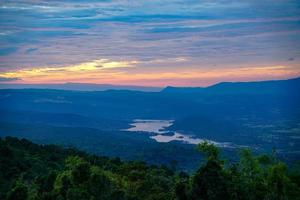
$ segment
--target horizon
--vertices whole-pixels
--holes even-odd
[[[213,84],[206,86],[175,86],[169,85],[161,87],[150,86],[136,85],[118,85],[108,84],[86,83],[70,82],[60,83],[56,83],[44,84],[46,83],[38,84],[26,84],[10,83],[0,84],[0,90],[5,89],[48,89],[52,90],[81,91],[96,91],[119,90],[127,90],[147,92],[160,92],[168,88],[208,88],[224,83],[260,83],[269,82],[284,81],[288,81],[298,79],[300,79],[300,75],[299,77],[294,77],[286,79],[272,79],[253,81],[233,81],[217,82]]]
[[[121,0],[117,1],[103,1],[99,2],[91,0],[85,2],[75,0],[61,1],[25,1],[19,0],[14,2],[8,1],[0,2],[0,45],[0,84],[58,84],[69,82],[96,84],[127,85],[150,87],[164,87],[168,86],[183,87],[203,87],[215,84],[219,82],[241,82],[258,81],[274,79],[287,79],[300,76],[300,23],[300,12],[299,3],[293,0],[279,1],[269,0],[265,2],[257,1],[249,1],[241,2],[233,0],[226,0],[221,2],[176,0],[167,2],[162,0],[131,2]]]

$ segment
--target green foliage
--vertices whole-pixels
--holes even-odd
[[[134,161],[124,162],[117,158],[113,159],[91,155],[72,149],[65,149],[52,145],[36,145],[24,139],[20,140],[10,137],[0,140],[0,199],[15,200],[120,200],[223,200],[231,199],[236,200],[279,200],[300,199],[299,179],[300,175],[298,166],[291,170],[282,162],[271,156],[264,155],[254,156],[249,149],[240,150],[240,160],[234,163],[226,162],[220,158],[220,150],[212,144],[205,142],[198,145],[198,149],[206,156],[206,160],[195,173],[190,176],[183,172],[177,172],[166,167],[150,166],[143,162]]]
[[[118,158],[110,159],[106,157],[101,157],[89,155],[73,149],[65,149],[52,145],[37,145],[25,140],[21,140],[14,138],[9,137],[0,140],[0,178],[0,199],[44,200],[53,200],[57,199],[62,200],[120,200],[147,199],[151,200],[158,199],[174,199],[175,195],[174,191],[176,178],[173,172],[169,168],[153,166],[149,167],[146,163],[140,162],[123,162]]]
[[[28,190],[26,186],[22,183],[21,182],[17,182],[17,184],[8,192],[7,196],[7,200],[22,200],[27,199],[28,195]]]
[[[226,172],[223,166],[223,162],[219,158],[219,149],[212,144],[205,142],[198,145],[199,150],[207,156],[207,162],[202,166],[201,166],[192,179],[192,185],[190,197],[192,199],[229,199],[229,192],[227,182]]]
[[[186,200],[190,199],[188,197],[187,184],[188,183],[184,182],[180,181],[182,182],[178,182],[176,185],[175,191],[177,199],[180,200]]]
[[[220,151],[216,146],[211,143],[210,143],[206,141],[203,142],[198,145],[198,150],[203,153],[205,154],[208,159],[216,160],[218,158]]]

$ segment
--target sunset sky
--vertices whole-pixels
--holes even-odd
[[[209,0],[117,0],[113,1],[107,0],[98,1],[94,0],[53,0],[49,1],[37,0],[16,0],[10,1],[0,0],[0,84],[7,83],[60,83],[71,82],[128,85],[159,86],[204,86],[223,81],[246,81],[290,78],[300,76],[300,0],[221,0],[217,1]]]

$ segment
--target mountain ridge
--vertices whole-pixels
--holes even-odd
[[[153,87],[129,85],[122,85],[102,84],[81,83],[67,82],[66,83],[58,84],[0,84],[0,89],[53,89],[58,90],[89,91],[96,91],[117,90],[128,90],[137,91],[152,92],[156,92],[161,91],[162,88],[158,87]]]
[[[268,80],[264,81],[242,82],[222,82],[206,87],[175,87],[169,86],[163,89],[162,92],[169,93],[225,93],[259,93],[257,94],[264,93],[262,94],[269,93],[284,93],[293,92],[300,88],[300,76],[295,78],[282,80]]]
[[[269,90],[270,88],[265,87],[272,87],[272,90],[280,88],[282,90],[289,88],[292,86],[300,86],[300,77],[294,77],[296,78],[284,79],[269,80],[257,81],[233,82],[221,82],[205,87],[191,87],[187,86],[181,87],[172,86],[160,87],[129,85],[100,84],[84,83],[68,82],[60,84],[0,84],[0,89],[40,89],[57,90],[80,91],[90,91],[92,92],[113,90],[122,91],[129,91],[152,92],[175,93],[190,93],[209,92],[213,92],[222,93],[226,90],[237,90],[241,93],[244,88],[241,87],[248,87],[245,89],[260,89],[262,86],[264,90]],[[261,91],[265,93],[266,91]]]

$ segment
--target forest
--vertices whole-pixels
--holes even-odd
[[[252,153],[250,149],[239,149],[239,160],[231,163],[221,156],[221,149],[206,141],[196,146],[199,151],[205,158],[197,170],[191,173],[176,170],[176,168],[148,164],[140,161],[123,161],[118,158],[101,157],[83,152],[73,148],[67,148],[54,145],[42,145],[35,144],[28,140],[11,137],[0,138],[0,199],[13,200],[116,200],[161,200],[176,199],[181,200],[240,199],[250,200],[259,199],[277,200],[292,199],[300,199],[300,173],[299,162],[288,166],[277,158],[275,149],[271,155],[257,155]]]

